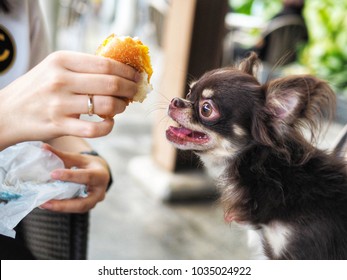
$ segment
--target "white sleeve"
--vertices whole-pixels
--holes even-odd
[[[49,51],[49,45],[45,22],[41,10],[40,5],[38,0],[13,0],[11,3],[11,12],[7,14],[0,12],[0,39],[6,43],[12,55],[8,61],[0,60],[0,89],[4,87],[16,79],[23,75],[48,55]],[[3,53],[1,49],[0,54]]]

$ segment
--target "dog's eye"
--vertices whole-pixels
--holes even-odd
[[[212,104],[210,104],[207,102],[203,103],[203,104],[201,108],[201,114],[202,116],[207,118],[210,117],[213,111],[213,109],[211,105]]]
[[[200,114],[201,118],[207,121],[213,121],[217,120],[220,116],[220,115],[217,109],[212,100],[205,100],[200,103]]]

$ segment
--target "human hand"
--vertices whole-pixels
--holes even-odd
[[[87,185],[88,196],[85,198],[77,198],[62,200],[51,200],[40,206],[41,208],[57,212],[70,213],[83,213],[88,211],[96,206],[96,204],[104,199],[107,188],[110,178],[110,173],[106,162],[102,157],[75,153],[70,153],[58,151],[48,144],[43,144],[43,148],[52,152],[62,159],[65,165],[66,169],[60,169],[54,170],[51,174],[52,179],[57,180],[66,181],[83,184]],[[77,169],[70,169],[75,166]]]
[[[2,135],[0,142],[0,150],[19,142],[37,140],[44,141],[66,135],[70,135],[89,138],[103,136],[109,133],[112,129],[114,122],[111,117],[99,122],[88,121],[79,119],[80,115],[88,113],[88,94],[93,94],[94,114],[110,116],[118,114],[124,111],[127,105],[127,100],[132,98],[137,92],[137,82],[141,79],[139,74],[131,67],[113,60],[99,56],[67,51],[59,51],[50,55],[30,71],[6,87],[0,90],[1,108],[0,128]]]

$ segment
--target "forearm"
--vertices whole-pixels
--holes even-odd
[[[0,119],[0,151],[1,151],[15,144],[20,142],[25,141],[22,131],[23,131],[23,123],[21,119],[21,112],[18,112],[17,107],[12,105],[17,103],[13,101],[10,96],[11,92],[8,87],[0,89],[0,100],[1,98],[0,106],[0,110],[1,114]]]

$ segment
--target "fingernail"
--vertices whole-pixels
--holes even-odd
[[[38,208],[49,210],[53,208],[53,204],[51,202],[47,202],[43,204]]]
[[[58,171],[52,171],[51,174],[51,178],[57,180],[60,178],[61,173]]]

